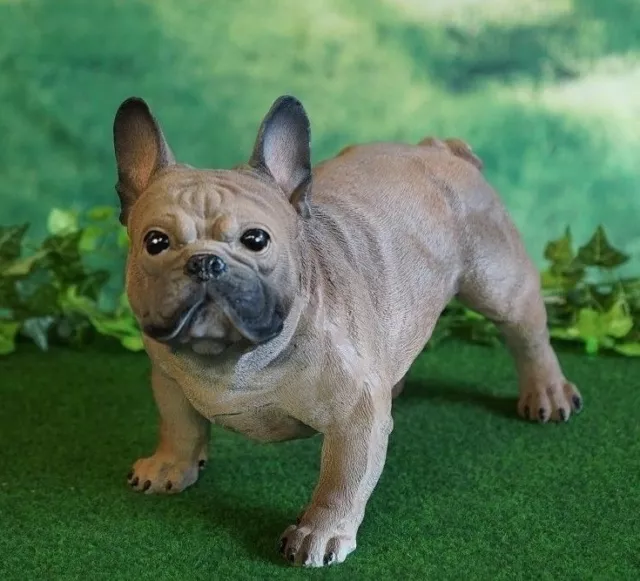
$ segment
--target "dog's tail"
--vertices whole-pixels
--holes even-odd
[[[472,150],[470,146],[465,142],[456,138],[449,138],[442,140],[432,137],[428,137],[419,142],[419,146],[430,146],[448,150],[456,156],[466,160],[476,167],[478,170],[482,171],[483,167],[483,162]]]

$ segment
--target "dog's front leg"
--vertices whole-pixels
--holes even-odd
[[[152,370],[152,387],[159,414],[160,423],[158,443],[155,452],[152,456],[139,459],[134,465],[128,476],[129,484],[136,490],[151,493],[178,493],[197,481],[200,469],[204,467],[207,457],[207,449],[210,431],[210,422],[196,411],[188,401],[179,385],[154,366]]]
[[[310,503],[297,524],[286,529],[281,540],[281,552],[292,563],[305,566],[319,566],[342,562],[356,547],[356,534],[364,516],[366,504],[381,474],[385,462],[388,438],[393,426],[391,414],[391,403],[389,395],[379,396],[366,393],[352,411],[337,424],[325,431],[322,450],[320,477]]]

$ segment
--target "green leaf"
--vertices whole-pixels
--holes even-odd
[[[129,247],[129,239],[128,234],[126,228],[121,227],[118,232],[117,239],[117,244],[119,248],[126,249]]]
[[[100,238],[104,235],[103,229],[95,225],[90,225],[82,230],[82,234],[80,238],[78,246],[80,251],[86,253],[90,252],[96,249]]]
[[[55,208],[50,211],[47,221],[47,229],[49,233],[54,235],[63,234],[67,234],[77,232],[79,228],[78,223],[78,213],[75,211],[69,211]]]
[[[579,336],[585,340],[592,338],[598,338],[604,334],[600,313],[594,309],[589,307],[579,310],[576,328]]]
[[[0,355],[7,355],[15,351],[15,338],[20,327],[19,323],[12,321],[0,321]]]
[[[634,322],[629,312],[628,306],[625,300],[621,296],[608,311],[601,316],[601,320],[606,334],[612,337],[619,338],[625,337],[631,330],[634,326]]]
[[[132,315],[124,314],[117,316],[107,313],[101,312],[96,303],[87,297],[80,295],[76,287],[70,287],[62,298],[65,312],[70,313],[82,314],[88,318],[91,324],[96,330],[100,334],[121,339],[128,337],[137,337],[140,333],[137,322]]]
[[[633,357],[640,357],[640,343],[623,343],[619,344],[616,344],[613,348],[615,351],[623,355]]]
[[[128,297],[126,292],[123,292],[120,294],[118,308],[121,311],[131,313],[131,308]]]
[[[43,250],[39,250],[34,254],[28,257],[19,258],[8,264],[2,268],[0,275],[7,277],[23,277],[28,275],[37,264],[47,255],[47,251]]]
[[[77,312],[89,317],[99,312],[94,301],[89,298],[78,293],[77,287],[72,285],[67,288],[60,298],[60,303],[64,311],[68,313]]]
[[[48,348],[48,332],[54,321],[54,317],[46,316],[45,317],[31,318],[24,321],[21,331],[22,334],[31,338],[34,342],[42,351],[46,351]]]
[[[143,340],[141,334],[133,336],[128,336],[121,339],[121,344],[127,349],[136,352],[140,351],[144,349],[144,345]]]
[[[42,243],[42,248],[48,252],[43,264],[61,284],[77,284],[83,281],[86,275],[82,262],[79,247],[80,239],[82,235],[82,231],[56,234],[49,237]]]
[[[590,355],[594,355],[598,353],[599,349],[599,342],[597,338],[593,337],[588,337],[585,342],[586,347],[585,348],[586,352]]]
[[[600,225],[590,240],[578,250],[577,256],[580,262],[585,265],[606,268],[613,268],[625,263],[629,260],[629,256],[621,251],[613,247],[608,240],[604,228]]]
[[[48,316],[57,316],[61,310],[59,304],[59,289],[49,281],[40,284],[34,288],[32,292],[25,297],[22,303],[17,310],[22,318],[38,318]]]
[[[0,263],[5,263],[14,261],[20,257],[24,237],[29,227],[28,223],[23,225],[4,227],[6,226],[0,226]]]
[[[556,240],[550,241],[546,246],[544,252],[544,258],[551,262],[553,266],[566,267],[572,263],[575,257],[575,254],[573,248],[572,236],[570,228],[567,225],[564,236]]]
[[[110,219],[115,216],[115,208],[110,206],[98,206],[88,210],[87,215],[89,219],[96,221],[105,221]]]
[[[577,259],[573,247],[571,230],[568,226],[563,237],[552,241],[547,244],[544,251],[544,258],[551,262],[550,267],[541,273],[541,284],[544,289],[573,289],[584,277],[584,267]]]
[[[575,262],[565,267],[555,266],[541,272],[541,285],[543,289],[554,289],[573,290],[581,282],[584,277],[584,269]]]
[[[91,299],[97,301],[99,296],[105,285],[108,281],[110,276],[109,272],[105,270],[96,270],[85,274],[84,275],[84,279],[78,283],[77,287],[80,294],[85,295]]]
[[[475,311],[469,309],[465,309],[464,314],[464,318],[470,321],[486,321],[486,318],[481,314]]]
[[[0,277],[0,308],[12,310],[19,306],[22,302],[16,286],[15,279]]]
[[[575,340],[581,338],[578,331],[575,327],[563,328],[559,327],[555,327],[550,329],[550,336],[554,338],[566,340]]]

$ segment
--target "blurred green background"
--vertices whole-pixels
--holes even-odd
[[[486,163],[486,174],[502,195],[522,232],[532,256],[541,264],[544,245],[571,224],[577,244],[585,242],[599,222],[606,227],[613,243],[634,257],[624,271],[640,272],[640,2],[636,0],[225,0],[0,0],[0,136],[0,223],[32,222],[32,235],[43,234],[51,207],[84,209],[95,205],[116,204],[111,128],[114,112],[123,99],[134,94],[148,99],[179,159],[197,165],[226,168],[247,158],[261,118],[277,95],[291,92],[303,100],[312,120],[314,161],[334,154],[347,143],[371,140],[417,141],[426,135],[457,136],[467,140]]]

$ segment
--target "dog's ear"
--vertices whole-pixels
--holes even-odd
[[[114,145],[118,176],[116,190],[120,198],[121,207],[120,222],[126,224],[130,207],[149,185],[155,173],[159,170],[175,163],[175,159],[165,139],[161,129],[145,101],[135,96],[125,100],[118,109],[115,116],[113,128]]]
[[[300,101],[292,96],[285,95],[278,98],[273,104],[263,120],[259,130],[249,165],[259,171],[265,172],[273,178],[302,216],[308,216],[309,212],[308,196],[311,184],[310,123],[304,108]]]

